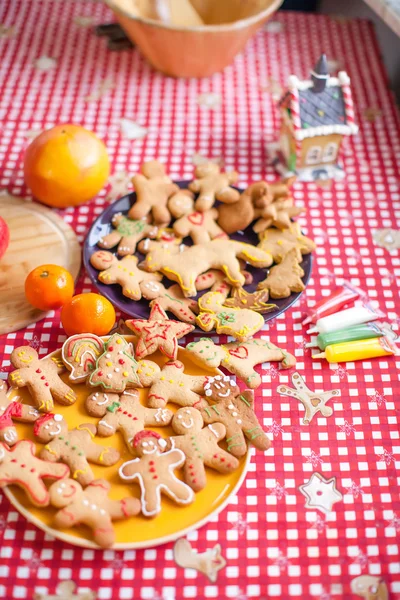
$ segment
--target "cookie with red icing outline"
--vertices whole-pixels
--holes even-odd
[[[54,516],[54,526],[62,529],[76,526],[82,524],[86,525],[92,530],[95,543],[104,548],[112,546],[115,540],[115,533],[111,521],[125,519],[140,513],[140,502],[137,498],[128,497],[118,500],[110,499],[108,495],[111,488],[110,483],[103,479],[97,479],[93,481],[83,490],[81,485],[72,479],[66,479],[51,485],[49,492],[51,505],[60,509]]]
[[[69,467],[64,464],[60,464],[50,463],[35,456],[35,444],[29,440],[20,440],[11,448],[0,442],[0,488],[13,484],[23,489],[32,504],[39,507],[48,506],[50,499],[49,493],[42,479],[63,479],[69,475]]]

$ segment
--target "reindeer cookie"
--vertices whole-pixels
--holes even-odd
[[[111,233],[99,239],[97,243],[99,247],[107,250],[118,245],[117,252],[118,256],[134,255],[138,242],[142,239],[155,234],[157,228],[149,224],[147,218],[136,220],[132,220],[120,213],[116,213],[111,220],[114,229]]]
[[[280,263],[271,268],[267,277],[257,285],[258,289],[268,290],[271,298],[275,299],[288,297],[293,292],[304,292],[305,286],[301,278],[304,276],[304,272],[297,260],[297,250],[293,247],[283,258]]]
[[[290,227],[292,218],[300,215],[306,211],[305,206],[294,206],[293,198],[289,197],[285,198],[279,198],[262,211],[261,218],[254,224],[253,229],[257,234],[272,226],[281,229],[285,229]]]
[[[38,354],[35,349],[29,346],[22,346],[13,350],[10,357],[11,363],[17,370],[10,373],[9,380],[11,385],[18,388],[27,387],[35,404],[40,411],[47,412],[52,411],[54,404],[53,399],[64,405],[72,405],[76,400],[76,394],[70,387],[63,382],[59,376],[65,369],[64,365],[61,359],[55,356],[39,360]]]
[[[213,163],[207,163],[197,166],[195,173],[195,180],[189,184],[189,190],[199,194],[195,204],[195,211],[205,212],[214,206],[215,199],[225,203],[232,203],[237,201],[241,194],[230,186],[238,181],[238,173],[234,171],[221,174],[219,166]]]
[[[185,297],[195,296],[197,292],[195,282],[198,276],[212,268],[221,269],[225,274],[229,283],[235,287],[239,287],[245,284],[245,278],[241,272],[239,259],[249,262],[253,266],[261,268],[272,265],[272,256],[251,245],[231,240],[222,240],[216,239],[201,245],[193,246],[184,251],[184,257],[172,253],[167,249],[155,248],[146,255],[145,268],[151,272],[160,271],[170,279],[178,282],[181,287]]]
[[[242,288],[234,288],[232,291],[232,297],[225,300],[224,305],[225,307],[234,308],[246,308],[259,313],[264,314],[273,311],[278,307],[274,304],[268,304],[267,301],[269,297],[269,293],[268,290],[258,290],[252,293],[248,292]]]
[[[18,438],[16,429],[12,420],[29,423],[35,422],[40,415],[40,414],[36,409],[31,406],[23,404],[20,402],[18,397],[11,398],[7,389],[6,383],[0,380],[0,440],[11,446],[15,444]]]
[[[218,213],[217,209],[212,208],[203,212],[194,212],[193,194],[188,190],[182,190],[173,195],[168,202],[168,207],[172,215],[176,220],[173,226],[173,230],[177,236],[183,238],[189,236],[192,238],[194,244],[199,244],[210,241],[212,239],[221,237],[226,239],[227,237],[223,230],[217,225],[216,220]]]
[[[287,229],[281,230],[277,228],[271,227],[262,232],[259,236],[260,242],[258,246],[273,256],[274,262],[281,262],[285,255],[293,249],[295,249],[298,263],[302,261],[302,256],[310,253],[316,248],[316,244],[309,238],[302,234],[298,223],[291,223]]]
[[[141,167],[141,174],[138,174],[131,179],[136,193],[136,201],[128,212],[128,218],[141,220],[151,212],[155,225],[165,226],[170,223],[171,217],[167,207],[167,203],[170,196],[179,190],[178,186],[173,184],[171,180],[166,174],[164,165],[157,161],[147,161]]]
[[[97,445],[93,440],[96,433],[96,427],[90,423],[78,425],[75,429],[69,430],[66,422],[60,414],[49,414],[43,416],[36,421],[34,428],[34,434],[42,443],[46,444],[39,457],[50,462],[62,461],[70,467],[73,478],[83,485],[87,485],[95,479],[88,461],[101,465],[110,466],[116,463],[120,457],[119,452],[113,448]]]
[[[132,497],[128,497],[121,500],[113,500],[108,497],[111,487],[110,483],[102,479],[97,479],[93,481],[83,490],[79,483],[71,479],[67,479],[53,484],[49,490],[51,505],[59,509],[54,518],[54,525],[59,528],[67,528],[82,524],[86,525],[92,529],[95,543],[104,548],[112,546],[115,540],[115,533],[111,521],[128,518],[140,513],[140,501]]]
[[[0,489],[12,483],[23,489],[33,505],[40,507],[48,506],[50,500],[48,491],[42,479],[61,479],[69,476],[69,469],[67,465],[50,463],[35,456],[35,444],[29,440],[18,441],[11,449],[6,445],[0,442]]]
[[[148,408],[140,404],[139,395],[136,389],[130,391],[126,391],[120,397],[116,394],[95,393],[90,395],[86,400],[85,405],[88,414],[94,417],[101,418],[97,426],[97,433],[99,436],[106,437],[113,435],[116,431],[121,431],[127,446],[131,449],[131,445],[134,435],[148,426],[166,426],[170,424],[173,414],[170,410],[162,408],[154,409]]]
[[[151,309],[157,306],[164,311],[172,312],[179,320],[193,325],[199,310],[197,301],[191,299],[185,298],[179,285],[175,283],[167,289],[161,282],[155,281],[145,281],[140,286],[143,297],[151,301],[149,305]]]
[[[191,332],[195,328],[191,325],[168,319],[167,315],[160,305],[156,304],[152,307],[148,320],[140,319],[132,319],[125,322],[126,326],[134,332],[138,337],[135,350],[136,358],[141,359],[152,354],[159,350],[170,359],[176,359],[178,350],[178,344],[177,340]]]
[[[244,341],[261,329],[264,324],[264,319],[260,313],[244,308],[231,308],[223,306],[227,296],[220,292],[208,292],[201,297],[198,301],[200,312],[195,322],[205,331],[210,331],[215,328],[217,333],[220,333],[233,336],[240,341]]]
[[[162,277],[156,273],[150,274],[138,268],[138,258],[135,256],[128,255],[120,260],[110,252],[106,251],[96,251],[90,258],[91,265],[100,272],[97,279],[102,283],[107,285],[118,284],[121,286],[123,295],[133,300],[140,300],[142,296],[141,289],[141,284],[150,281],[159,281]]]
[[[210,338],[202,338],[197,342],[192,342],[185,347],[191,353],[191,359],[197,364],[209,368],[214,368],[223,367],[238,377],[245,382],[247,386],[253,389],[258,387],[261,383],[261,376],[254,370],[254,366],[265,362],[274,361],[280,361],[282,368],[290,368],[296,365],[296,358],[286,351],[279,348],[270,342],[260,339],[252,339],[242,343],[234,342],[218,346]]]
[[[125,481],[132,481],[136,479],[141,489],[141,501],[142,513],[148,517],[155,517],[161,510],[161,493],[165,494],[176,503],[182,505],[190,504],[194,499],[193,489],[176,477],[174,470],[181,467],[185,461],[185,456],[182,451],[176,448],[165,451],[166,441],[156,432],[145,430],[135,435],[133,443],[138,458],[124,463],[119,470],[120,477]]]
[[[226,376],[217,376],[209,379],[204,387],[206,398],[216,403],[209,406],[204,406],[204,402],[197,406],[202,414],[205,424],[222,423],[226,429],[227,450],[237,457],[245,456],[247,450],[246,437],[257,449],[265,451],[270,447],[270,441],[260,424],[254,411],[254,393],[251,389],[241,392],[235,381]]]
[[[222,473],[232,473],[240,463],[230,454],[219,447],[218,442],[225,438],[226,432],[225,426],[220,423],[216,423],[204,427],[203,415],[195,408],[181,408],[175,414],[172,420],[172,428],[177,435],[170,438],[171,446],[181,449],[186,458],[183,468],[184,480],[196,493],[206,486],[206,478],[205,465]]]

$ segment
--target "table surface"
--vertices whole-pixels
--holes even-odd
[[[334,68],[345,68],[351,77],[360,132],[346,146],[344,158],[347,180],[330,186],[295,183],[294,197],[308,206],[308,213],[299,222],[318,243],[312,281],[299,303],[261,332],[297,356],[297,369],[312,390],[340,389],[342,396],[330,402],[335,411],[330,418],[316,417],[309,427],[302,424],[303,409],[294,400],[277,395],[278,384],[290,383],[290,374],[267,364],[263,366],[263,383],[257,394],[257,410],[274,443],[268,454],[256,453],[243,487],[219,517],[187,537],[199,553],[219,543],[228,563],[213,585],[200,573],[179,568],[173,561],[172,544],[145,551],[87,551],[56,542],[29,524],[1,496],[0,598],[32,598],[34,593],[54,593],[60,581],[72,579],[80,592],[93,589],[99,599],[245,598],[353,598],[349,583],[360,574],[372,574],[385,579],[392,599],[400,598],[399,536],[400,532],[399,464],[400,458],[399,362],[394,357],[339,365],[311,361],[311,352],[303,346],[308,339],[300,323],[307,302],[312,303],[335,288],[335,279],[346,278],[365,289],[397,329],[400,322],[399,289],[400,273],[399,256],[373,244],[372,229],[395,227],[400,214],[399,189],[399,122],[371,24],[366,21],[282,12],[249,42],[246,50],[223,72],[205,80],[178,81],[153,72],[136,50],[109,53],[104,39],[94,37],[90,25],[113,20],[111,13],[100,3],[88,1],[9,0],[0,4],[0,45],[1,93],[0,187],[14,194],[29,196],[23,184],[22,158],[29,141],[38,131],[61,122],[77,122],[95,131],[105,140],[116,171],[134,173],[145,159],[157,158],[165,162],[173,179],[190,178],[198,156],[222,158],[226,167],[239,169],[241,186],[263,177],[273,181],[276,176],[267,164],[266,144],[274,140],[280,118],[273,99],[292,71],[304,78],[322,50],[328,54]],[[65,339],[58,312],[32,327],[0,338],[0,377],[7,378],[11,349],[28,341],[44,355],[58,347]],[[314,509],[307,509],[299,488],[316,472],[335,478],[343,499],[327,517]],[[59,211],[83,241],[90,224],[106,205],[105,193],[81,208]],[[121,134],[120,119],[127,118],[149,129],[142,140],[129,140]],[[91,292],[90,280],[82,272],[76,291]]]

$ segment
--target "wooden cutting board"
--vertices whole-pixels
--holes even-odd
[[[81,248],[74,232],[53,210],[35,202],[30,202],[4,193],[0,198],[0,214],[7,223],[10,231],[10,244],[0,262],[0,334],[14,332],[45,317],[46,313],[33,308],[25,299],[24,288],[25,279],[31,270],[42,264],[55,264],[65,267],[72,275],[76,279],[79,273],[81,262]]]

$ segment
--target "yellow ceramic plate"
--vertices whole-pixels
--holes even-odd
[[[245,478],[250,458],[250,452],[241,460],[239,468],[233,474],[223,475],[207,468],[207,487],[195,495],[195,501],[190,505],[184,507],[176,505],[166,497],[162,495],[162,511],[154,518],[150,519],[140,515],[121,521],[115,521],[116,541],[114,547],[118,549],[130,549],[151,547],[172,541],[192,530],[200,527],[224,509],[230,498],[238,489]],[[4,491],[11,503],[27,520],[54,537],[72,544],[89,548],[98,547],[92,542],[90,530],[84,526],[68,529],[52,529],[52,520],[56,510],[51,507],[40,509],[29,504],[22,490],[14,486],[7,486]],[[132,458],[122,438],[121,433],[106,438],[96,437],[98,444],[115,447],[121,454],[121,459],[116,465],[109,467],[91,465],[96,478],[105,478],[113,485],[109,496],[117,500],[130,495],[140,498],[139,487],[135,484],[128,484],[121,481],[118,475],[118,469],[122,463]],[[71,428],[85,422],[97,424],[98,419],[88,416],[84,408],[84,402],[89,392],[85,384],[72,385],[79,396],[77,402],[71,407],[57,405],[55,410],[64,416]],[[196,375],[206,374],[215,375],[217,371],[205,371],[192,363],[187,352],[180,349],[178,358],[185,364],[185,373]],[[36,442],[31,424],[15,423],[19,439],[30,439]],[[13,395],[19,395],[23,401],[31,403],[29,393],[24,389],[14,391]],[[163,437],[173,434],[171,427],[155,428]],[[160,353],[151,357],[159,366],[167,361]],[[142,403],[147,398],[148,389],[140,390]],[[70,384],[67,372],[61,378]],[[43,444],[36,443],[38,453]],[[168,405],[174,412],[179,407]],[[51,355],[60,355],[59,350]]]

